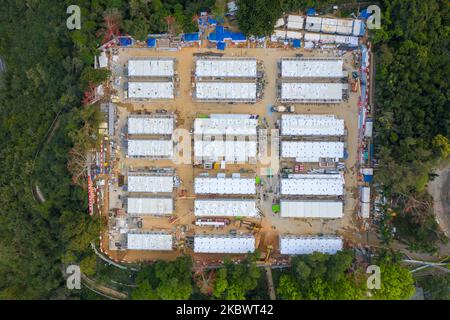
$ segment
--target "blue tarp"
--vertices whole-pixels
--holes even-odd
[[[119,38],[119,45],[122,46],[128,46],[132,45],[132,39],[129,37],[123,37]]]
[[[185,34],[182,36],[182,40],[188,42],[195,42],[200,40],[199,33],[188,33],[190,34]]]
[[[367,12],[367,9],[364,9],[360,12],[359,17],[359,18],[363,19],[367,19],[369,18],[371,14]]]
[[[312,16],[316,14],[316,12],[314,8],[308,8],[306,13],[308,16]]]
[[[363,175],[363,178],[364,182],[368,182],[368,183],[372,182],[373,179],[373,175]]]
[[[222,26],[217,26],[214,32],[210,33],[208,39],[213,42],[221,42],[225,40],[240,41],[245,41],[246,37],[243,33],[239,32],[232,32],[226,29]]]
[[[301,40],[299,39],[294,39],[293,42],[293,47],[296,48],[301,48]]]
[[[210,17],[208,17],[208,18],[204,20],[200,18],[198,21],[198,22],[200,26],[204,26],[203,24],[205,23],[207,25],[213,25],[211,26],[217,25],[218,21]]]
[[[156,47],[156,39],[154,38],[148,38],[147,41],[147,47],[152,47],[150,48]]]
[[[225,42],[223,42],[219,41],[218,43],[217,41],[217,49],[220,50],[225,50],[226,45]]]

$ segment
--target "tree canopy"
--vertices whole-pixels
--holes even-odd
[[[155,300],[159,299],[166,300],[188,300],[193,291],[192,274],[192,261],[190,257],[178,257],[175,261],[168,262],[164,261],[158,261],[154,264],[144,267],[137,276],[136,281],[138,286],[133,292],[131,296],[133,300]]]
[[[430,199],[426,192],[426,186],[434,167],[440,162],[448,162],[450,129],[450,109],[448,94],[448,80],[450,76],[450,58],[448,54],[448,43],[449,31],[448,27],[449,9],[447,1],[391,0],[382,2],[382,18],[381,29],[371,31],[371,37],[375,46],[377,58],[376,77],[376,104],[375,141],[376,155],[379,164],[375,178],[383,187],[385,193],[393,203],[393,209],[398,213],[393,222],[398,230],[398,236],[409,244],[411,249],[421,251],[434,252],[440,242],[446,241],[435,220]]]

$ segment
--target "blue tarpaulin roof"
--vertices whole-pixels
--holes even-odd
[[[364,182],[368,182],[368,183],[372,182],[373,178],[373,175],[363,175]]]
[[[225,42],[223,42],[219,41],[218,43],[217,41],[217,49],[220,50],[225,50],[226,45]]]
[[[310,8],[306,10],[308,11],[305,13],[309,16],[315,15],[316,12],[314,8]]]
[[[188,33],[190,34],[185,34],[182,36],[182,40],[188,42],[199,41],[200,37],[199,38],[199,33]]]
[[[239,32],[232,32],[226,29],[222,26],[217,26],[214,32],[210,33],[209,37],[207,38],[211,41],[216,42],[220,42],[225,40],[240,41],[245,41],[246,37],[243,33]]]
[[[299,39],[294,39],[293,42],[293,47],[296,48],[300,48],[301,46],[301,40]]]
[[[119,38],[119,45],[122,46],[128,46],[132,45],[132,41],[131,37],[123,37]]]
[[[370,13],[367,12],[367,9],[363,9],[359,14],[359,18],[366,19],[368,19],[370,17]]]
[[[147,41],[147,46],[150,47],[156,47],[156,39],[154,38],[148,38]]]

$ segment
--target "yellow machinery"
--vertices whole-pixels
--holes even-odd
[[[267,248],[266,254],[264,262],[267,264],[270,257],[270,255],[273,249],[273,246],[272,245],[268,245]]]

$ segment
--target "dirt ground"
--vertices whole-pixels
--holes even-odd
[[[175,99],[167,101],[150,101],[118,103],[119,121],[119,129],[124,127],[128,113],[143,110],[148,112],[160,109],[165,109],[176,114],[177,129],[182,128],[188,130],[192,128],[194,120],[198,114],[223,113],[233,113],[256,114],[266,119],[270,129],[274,128],[280,114],[270,112],[270,105],[276,105],[277,62],[282,57],[291,57],[301,52],[305,56],[336,56],[338,52],[317,50],[313,51],[268,48],[264,49],[227,48],[223,55],[227,57],[255,57],[263,62],[266,83],[262,100],[254,104],[234,104],[193,102],[191,94],[191,76],[194,66],[193,53],[211,51],[210,49],[194,48],[184,48],[180,51],[156,51],[152,49],[136,48],[119,49],[118,59],[112,69],[117,80],[115,85],[119,99],[123,101],[123,87],[126,77],[122,75],[123,69],[130,57],[172,57],[176,59],[176,72],[179,79]],[[333,114],[344,119],[347,132],[346,143],[348,158],[345,162],[347,170],[345,175],[346,187],[344,217],[336,220],[314,219],[282,219],[276,214],[272,213],[271,206],[278,189],[278,179],[276,175],[272,178],[262,176],[263,187],[259,194],[265,190],[268,197],[259,204],[264,217],[255,221],[261,224],[262,229],[258,235],[259,247],[263,252],[269,244],[273,246],[275,254],[278,246],[278,233],[299,235],[328,234],[340,234],[346,238],[357,232],[356,200],[357,173],[358,93],[350,92],[349,102],[333,105],[319,105],[295,104],[297,114]],[[194,220],[193,207],[195,196],[193,189],[193,179],[201,172],[207,171],[212,175],[216,174],[214,170],[206,170],[188,165],[175,165],[171,160],[149,160],[127,159],[122,155],[122,148],[115,154],[120,160],[115,165],[113,177],[117,179],[118,172],[126,172],[129,168],[150,167],[175,167],[176,174],[181,180],[181,186],[174,191],[175,215],[180,218],[176,223],[170,224],[168,218],[143,217],[143,229],[148,230],[154,229],[180,232],[180,226],[187,226],[186,236],[196,233],[227,233],[232,229],[237,229],[238,233],[249,233],[245,228],[237,228],[234,224],[222,229],[199,227],[192,224]],[[123,261],[143,261],[158,259],[172,259],[181,253],[176,251],[168,253],[145,251],[109,251],[105,239],[104,248],[112,258]],[[243,167],[259,175],[263,175],[267,168],[259,163],[255,165],[227,165],[226,173],[237,172]],[[117,196],[121,192],[113,178],[110,185],[109,201],[110,205],[106,210],[122,206]],[[345,61],[345,66],[349,74],[355,70],[352,53],[346,53],[343,57]],[[180,197],[179,192],[184,189],[188,191],[185,197]],[[195,255],[194,259],[206,259],[205,255]],[[208,260],[215,259],[214,255],[207,255]],[[123,139],[118,132],[115,139]],[[218,259],[223,259],[219,254]]]

